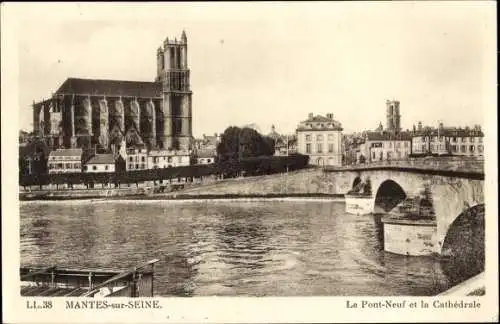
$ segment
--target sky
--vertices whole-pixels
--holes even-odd
[[[188,63],[191,70],[191,88],[193,92],[193,132],[195,137],[222,132],[227,126],[254,124],[266,134],[273,124],[280,133],[293,133],[299,122],[307,118],[308,113],[320,114],[333,113],[335,119],[341,122],[346,132],[374,129],[381,120],[385,125],[385,100],[392,99],[401,101],[402,128],[409,129],[420,120],[425,125],[437,125],[440,120],[449,126],[482,125],[487,104],[489,84],[495,48],[495,22],[493,2],[463,2],[423,2],[294,3],[152,3],[140,5],[131,3],[73,4],[56,3],[43,6],[32,4],[20,13],[17,34],[18,44],[20,128],[32,130],[32,102],[47,98],[69,77],[147,81],[153,81],[156,73],[156,51],[166,37],[179,38],[184,28],[188,39]]]

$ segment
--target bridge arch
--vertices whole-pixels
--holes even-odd
[[[484,204],[484,180],[478,170],[468,174],[452,171],[445,171],[441,174],[421,169],[413,171],[401,170],[396,166],[392,168],[370,168],[365,166],[348,170],[335,170],[330,173],[328,178],[334,183],[336,192],[346,194],[353,189],[354,182],[358,176],[363,182],[370,177],[373,190],[370,203],[374,214],[385,213],[404,199],[411,198],[406,207],[411,210],[419,210],[420,216],[422,210],[428,219],[435,219],[437,228],[435,243],[436,252],[441,253],[445,238],[451,225],[462,213],[466,209],[479,204]],[[392,204],[388,205],[389,197],[393,199]]]
[[[382,212],[386,213],[389,212],[407,197],[407,195],[405,191],[400,184],[393,180],[387,179],[379,185],[375,195],[374,206],[374,213]]]
[[[485,204],[483,203],[471,207],[465,210],[456,217],[449,227],[442,244],[441,253],[445,258],[442,263],[443,270],[451,280],[462,281],[464,277],[468,278],[484,271],[485,253],[485,226],[484,222]]]

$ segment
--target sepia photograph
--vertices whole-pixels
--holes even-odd
[[[10,26],[9,58],[2,47],[2,93],[13,101],[6,104],[2,97],[2,185],[7,177],[11,200],[2,194],[3,203],[13,202],[8,215],[2,212],[2,252],[11,255],[12,294],[35,324],[39,312],[66,311],[98,305],[128,309],[144,321],[138,311],[174,308],[167,300],[179,300],[196,305],[198,298],[222,297],[229,306],[234,296],[271,303],[274,298],[293,297],[298,303],[320,297],[338,297],[335,306],[344,311],[354,308],[386,310],[397,309],[443,311],[484,313],[486,321],[498,320],[498,255],[496,87],[496,4],[488,1],[396,2],[329,2],[195,3],[103,4],[89,3],[2,5],[2,32]],[[168,320],[209,322],[229,321],[234,318],[183,317]],[[430,313],[426,317],[438,321],[447,319]],[[76,313],[66,315],[66,322],[76,321]],[[11,134],[7,150],[5,126]],[[6,58],[11,68],[3,69]]]

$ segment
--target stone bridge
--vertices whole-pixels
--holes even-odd
[[[439,248],[437,250],[441,253],[449,228],[457,218],[475,207],[484,205],[484,180],[483,161],[469,158],[451,159],[443,159],[436,158],[427,160],[423,159],[377,164],[371,164],[324,169],[324,180],[332,192],[346,194],[360,184],[370,182],[372,194],[370,204],[375,212],[389,212],[407,197],[421,197],[425,191],[431,203],[436,217],[437,229],[437,235],[436,240]]]

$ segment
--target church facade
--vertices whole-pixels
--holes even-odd
[[[33,119],[34,131],[37,136],[44,138],[51,149],[64,148],[79,148],[88,149],[97,147],[107,151],[115,151],[125,142],[128,146],[141,146],[149,149],[172,150],[190,150],[193,139],[192,134],[192,92],[190,88],[190,71],[188,67],[186,34],[183,30],[180,40],[167,38],[157,50],[157,75],[154,82],[107,80],[68,78],[50,98],[33,104]]]

